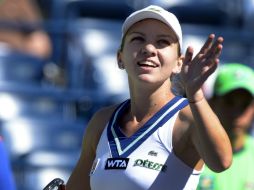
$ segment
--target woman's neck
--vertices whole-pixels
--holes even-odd
[[[174,94],[170,92],[170,90],[167,91],[169,92],[156,92],[148,94],[144,93],[136,95],[137,96],[132,96],[131,101],[131,105],[130,110],[131,114],[135,115],[137,118],[137,120],[140,116],[141,118],[145,116],[146,115],[152,115],[158,111],[160,109],[169,101],[174,97]]]

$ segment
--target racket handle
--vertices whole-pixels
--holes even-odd
[[[42,189],[45,190],[53,190],[56,186],[58,189],[59,190],[65,190],[64,180],[63,182],[63,180],[59,178],[57,178],[53,179],[45,188]]]

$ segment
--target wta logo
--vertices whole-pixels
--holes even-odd
[[[106,162],[105,169],[105,170],[114,169],[121,169],[125,170],[127,167],[129,160],[129,158],[108,158]]]

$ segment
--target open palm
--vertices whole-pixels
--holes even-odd
[[[180,75],[181,76],[181,80],[185,88],[186,94],[190,102],[196,102],[200,100],[204,97],[203,93],[201,89],[202,86],[207,79],[216,69],[219,62],[219,57],[221,53],[222,49],[222,45],[223,39],[222,37],[218,37],[215,41],[215,35],[211,33],[203,46],[196,56],[193,59],[193,49],[190,47],[187,48],[182,68]]]

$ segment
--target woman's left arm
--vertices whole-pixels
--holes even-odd
[[[232,160],[232,150],[231,146],[230,141],[227,134],[216,115],[211,108],[205,98],[204,94],[202,90],[202,85],[207,79],[216,69],[219,62],[219,57],[222,50],[222,44],[224,38],[220,37],[215,40],[215,35],[211,34],[198,54],[192,60],[193,54],[193,50],[190,46],[186,52],[185,58],[183,62],[182,70],[180,75],[185,89],[186,95],[189,101],[195,127],[192,133],[192,139],[195,146],[201,157],[209,168],[214,171],[219,172],[223,171],[231,166]]]

